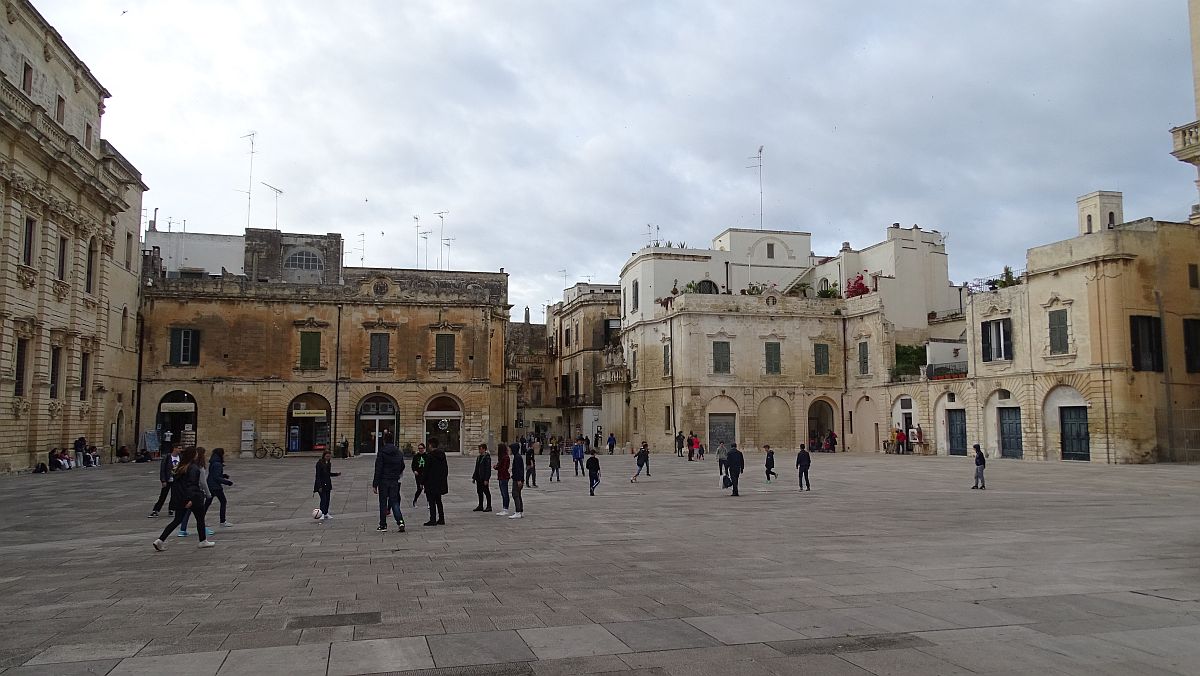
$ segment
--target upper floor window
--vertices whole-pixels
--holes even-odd
[[[663,344],[663,373],[665,377],[671,375],[671,370],[672,366],[671,361],[671,344]]]
[[[15,361],[14,376],[14,396],[21,397],[26,395],[26,377],[28,361],[28,351],[29,339],[19,338],[16,341],[14,361]]]
[[[1134,371],[1150,371],[1163,372],[1161,321],[1158,317],[1150,316],[1130,316],[1130,325],[1132,361],[1132,367]]]
[[[1115,213],[1111,211],[1108,214],[1108,220],[1107,224],[1109,229],[1113,229],[1115,226]]]
[[[771,375],[776,375],[781,374],[781,344],[778,342],[765,342],[765,373]]]
[[[437,334],[435,338],[435,369],[440,370],[453,370],[455,367],[455,336],[452,334]]]
[[[1200,289],[1200,267],[1196,264],[1188,264],[1188,283],[1190,288],[1196,289]]]
[[[1049,325],[1049,332],[1050,354],[1055,355],[1067,354],[1069,349],[1068,332],[1068,318],[1066,309],[1053,310],[1048,313]]]
[[[1086,233],[1093,233],[1093,217],[1089,213],[1086,217]]]
[[[716,284],[716,283],[709,279],[704,279],[697,283],[697,293],[714,295],[719,293],[719,289]]]
[[[858,343],[858,367],[860,376],[869,374],[869,343],[863,342]]]
[[[630,363],[631,377],[632,381],[637,379],[637,351],[632,349],[631,354],[631,361]]]
[[[134,234],[126,232],[125,249],[125,266],[127,270],[131,270],[132,266],[134,245]]]
[[[22,245],[22,264],[32,267],[34,263],[35,241],[37,220],[31,217],[26,217]]]
[[[301,369],[316,369],[321,367],[321,332],[317,331],[302,331],[300,334],[300,356],[299,365]]]
[[[631,311],[635,312],[638,311],[639,305],[639,284],[638,280],[633,280],[631,286]]]
[[[775,259],[775,247],[774,243],[766,243],[766,257],[769,259]]]
[[[1013,360],[1012,336],[1012,319],[1007,318],[998,320],[985,321],[981,323],[981,344],[982,362]]]
[[[59,242],[57,266],[57,278],[65,281],[66,277],[70,251],[70,240],[65,237],[60,237]]]
[[[85,135],[84,146],[89,149],[91,149],[93,142],[93,126],[89,123],[85,125]]]
[[[22,83],[21,87],[23,92],[27,95],[32,95],[33,83],[33,77],[34,73],[31,64],[25,63],[23,66]]]
[[[61,375],[62,348],[55,346],[51,348],[50,371],[49,394],[49,399],[58,399]]]
[[[323,262],[320,256],[312,251],[302,250],[292,254],[285,260],[284,269],[316,270],[323,270]]]
[[[84,352],[81,354],[80,371],[80,385],[79,400],[87,400],[88,395],[90,368],[90,353]]]
[[[370,333],[370,347],[369,368],[379,370],[385,370],[389,368],[390,339],[390,334],[386,333]]]
[[[1189,373],[1196,373],[1200,372],[1200,319],[1184,319],[1183,321],[1185,352],[1185,359],[1186,371]]]
[[[712,345],[713,365],[713,374],[727,374],[731,373],[730,344],[726,341],[714,341]]]
[[[124,347],[128,345],[128,341],[127,337],[128,331],[128,308],[127,306],[122,309],[120,340],[122,346]]]
[[[814,346],[814,373],[817,375],[829,375],[829,344],[817,343]]]
[[[97,282],[99,246],[98,242],[96,238],[92,238],[88,248],[85,272],[85,293],[95,293],[98,285]]]
[[[196,366],[199,361],[200,330],[185,328],[172,328],[170,336],[170,364],[178,366]]]
[[[64,123],[65,119],[65,109],[66,101],[61,95],[57,97],[55,113],[55,119],[60,125]]]
[[[564,330],[565,338],[565,345],[569,347],[571,344],[571,330],[569,327]]]

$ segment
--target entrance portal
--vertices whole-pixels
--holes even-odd
[[[385,395],[372,395],[363,399],[359,405],[356,418],[355,448],[357,454],[372,454],[377,452],[384,442],[384,435],[390,433],[395,440],[396,416],[396,407],[394,401]]]
[[[834,414],[832,406],[824,400],[816,400],[810,405],[808,413],[808,441],[810,450],[821,450],[823,444],[830,432],[834,430]]]
[[[428,449],[438,448],[447,453],[461,453],[461,429],[463,413],[457,401],[448,396],[437,396],[427,406],[424,414],[425,428],[425,442]]]
[[[195,440],[197,416],[197,407],[194,397],[186,391],[177,390],[170,392],[163,396],[158,407],[156,424],[162,451],[169,452],[171,445],[176,443],[187,444],[194,444]]]
[[[305,393],[297,397],[289,404],[288,413],[286,448],[288,452],[302,452],[311,451],[322,452],[328,449],[330,440],[330,405],[324,397],[313,393]]]

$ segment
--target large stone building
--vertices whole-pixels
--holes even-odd
[[[504,343],[508,321],[507,274],[341,267],[341,236],[292,234],[248,228],[240,257],[232,248],[205,263],[219,269],[165,270],[160,253],[166,247],[190,248],[177,240],[205,237],[187,233],[156,233],[146,269],[148,284],[144,287],[142,413],[148,427],[165,440],[195,439],[204,445],[237,448],[244,437],[280,444],[292,451],[320,450],[344,442],[356,453],[374,453],[385,432],[393,433],[399,445],[430,443],[452,452],[503,437],[506,416]],[[228,271],[240,259],[248,275]]]
[[[553,429],[554,434],[570,437],[585,436],[594,441],[597,435],[603,436],[607,434],[602,415],[602,395],[600,375],[604,368],[604,349],[618,344],[621,330],[619,285],[578,283],[563,291],[563,300],[547,307],[547,329],[550,333],[551,353],[556,356],[554,373],[556,378],[552,385],[556,404],[562,412],[562,419]]]
[[[106,449],[133,442],[136,387],[136,335],[139,229],[143,186],[139,172],[100,134],[105,99],[111,96],[40,13],[26,0],[7,1],[0,46],[0,250],[0,471],[27,469],[40,460],[50,448],[68,446],[79,435]]]

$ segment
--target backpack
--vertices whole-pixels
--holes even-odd
[[[39,462],[36,466],[32,473],[35,474],[41,474],[49,472],[47,466],[45,463]]]
[[[733,483],[731,478],[727,476],[722,476],[722,487],[726,489],[732,487]]]

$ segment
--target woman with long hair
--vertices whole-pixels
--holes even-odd
[[[320,496],[320,520],[326,520],[330,519],[329,509],[332,484],[331,478],[341,474],[331,471],[331,455],[330,451],[325,451],[317,462],[314,488],[314,492]]]
[[[204,548],[215,546],[213,542],[207,539],[204,523],[204,506],[205,494],[201,487],[202,469],[197,462],[197,448],[188,446],[181,455],[179,464],[174,471],[174,480],[171,484],[171,492],[170,505],[175,515],[171,523],[166,526],[158,539],[154,541],[153,546],[158,551],[164,551],[166,547],[166,539],[174,529],[182,523],[189,511],[195,515],[200,539],[199,547]]]
[[[233,525],[226,520],[227,501],[224,491],[224,486],[234,486],[232,482],[224,471],[224,449],[219,447],[213,449],[208,465],[207,484],[210,494],[205,503],[205,511],[210,507],[215,497],[219,502],[220,525],[227,528]]]

